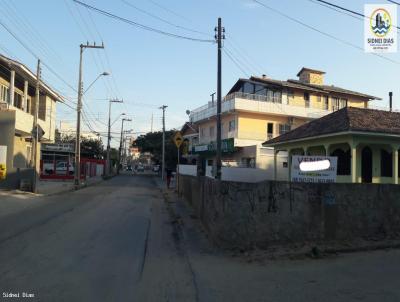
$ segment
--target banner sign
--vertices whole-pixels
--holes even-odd
[[[7,168],[6,170],[7,154],[7,146],[0,146],[0,180],[4,180],[6,178]]]
[[[366,4],[364,7],[365,20],[364,27],[364,46],[365,52],[384,53],[388,53],[397,52],[397,6],[393,4]]]
[[[337,168],[337,157],[317,156],[299,156],[295,155],[292,156],[291,175],[291,181],[294,182],[324,183],[331,183],[336,182]]]

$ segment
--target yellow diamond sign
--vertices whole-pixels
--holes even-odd
[[[173,139],[177,148],[179,148],[183,142],[183,138],[181,133],[179,132],[180,131],[176,132]]]

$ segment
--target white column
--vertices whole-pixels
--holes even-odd
[[[28,81],[25,80],[24,83],[24,88],[23,103],[22,105],[25,112],[28,112],[29,111],[27,107],[28,105],[28,99],[27,101],[28,95]]]
[[[331,145],[324,145],[325,152],[325,156],[330,156],[329,150],[330,146]]]
[[[392,150],[393,158],[392,162],[393,164],[393,183],[395,184],[399,184],[399,171],[398,167],[399,161],[399,150],[398,152],[399,146],[392,146]]]
[[[351,148],[351,169],[352,183],[354,183],[358,182],[357,179],[357,145],[354,144],[350,144]]]
[[[15,88],[14,90],[15,80],[15,71],[13,70],[11,70],[10,84],[9,91],[9,104],[13,105],[14,107],[14,94]]]

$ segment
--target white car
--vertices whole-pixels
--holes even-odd
[[[56,174],[66,175],[67,174],[67,170],[70,175],[74,174],[74,167],[71,163],[65,162],[58,162],[56,165]]]

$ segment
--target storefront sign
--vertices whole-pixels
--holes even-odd
[[[292,156],[291,175],[291,181],[294,182],[326,183],[331,183],[336,182],[337,168],[337,157],[315,156],[299,156],[295,155]]]
[[[69,152],[74,152],[75,147],[73,143],[61,143],[59,144],[42,144],[41,149],[43,151],[52,151]]]
[[[7,152],[7,146],[0,146],[0,180],[4,180],[6,178],[6,174],[7,170],[6,170]]]

